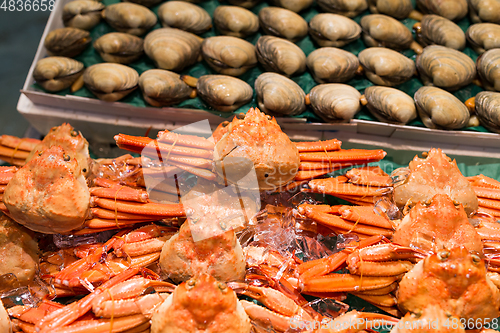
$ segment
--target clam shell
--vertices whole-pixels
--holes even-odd
[[[33,76],[36,82],[48,91],[55,92],[63,90],[69,87],[83,74],[84,64],[71,58],[54,56],[42,59],[38,61],[33,72]]]
[[[360,37],[362,29],[356,22],[351,19],[341,15],[327,13],[315,15],[309,22],[309,31],[312,38],[322,47],[328,46],[341,47],[356,40]]]
[[[422,12],[427,13],[434,14],[445,17],[450,20],[455,21],[459,20],[463,18],[467,15],[468,11],[468,7],[467,0],[416,0],[416,5]]]
[[[95,95],[102,100],[110,102],[116,101],[123,98],[137,88],[139,76],[135,70],[127,66],[114,63],[102,63],[93,65],[87,68],[84,73],[83,78],[86,87]]]
[[[369,9],[371,13],[376,14],[384,14],[395,18],[401,20],[407,18],[410,13],[413,9],[413,4],[412,6],[411,0],[368,0]]]
[[[471,18],[472,22],[477,23],[488,22],[493,23],[500,24],[500,0],[469,0],[469,11]]]
[[[406,124],[417,117],[417,112],[413,98],[401,91],[397,89],[386,87],[376,86],[372,86],[365,89],[364,95],[368,103],[367,107],[371,114],[380,121],[385,122],[399,124]]]
[[[203,42],[201,48],[203,57],[210,67],[220,73],[225,75],[238,76],[257,65],[257,60],[254,45],[240,38],[228,36],[216,36],[207,38]]]
[[[424,46],[435,44],[444,46],[458,50],[464,49],[466,45],[466,39],[463,30],[455,23],[441,16],[430,14],[432,15],[425,15],[420,23],[421,27],[416,32],[418,42]]]
[[[476,95],[475,100],[475,105],[476,113],[482,125],[493,132],[500,133],[500,93],[494,92],[481,92]]]
[[[144,72],[140,75],[138,83],[143,94],[143,96],[147,103],[157,107],[166,106],[179,103],[189,98],[193,91],[194,90],[181,80],[179,74],[170,71],[157,69],[152,69]]]
[[[64,25],[68,27],[78,28],[84,30],[89,30],[96,26],[100,22],[101,18],[101,12],[105,7],[103,4],[97,1],[81,0],[74,0],[64,5],[63,12],[62,16]]]
[[[500,49],[493,49],[486,52],[480,57],[477,60],[477,71],[484,85],[487,90],[493,90],[500,91]]]
[[[418,113],[425,126],[434,129],[460,129],[467,125],[470,117],[469,111],[465,105],[460,100],[450,93],[439,88],[433,87],[422,87],[415,93],[414,98]]]
[[[411,31],[399,21],[389,16],[380,14],[373,14],[362,17],[360,22],[363,32],[363,41],[370,47],[385,47],[398,50],[408,49],[412,43],[413,39]]]
[[[154,26],[157,22],[157,16],[150,10],[147,7],[133,3],[116,3],[106,7],[102,13],[102,15],[108,24],[118,31],[140,36],[144,34]]]
[[[305,101],[305,93],[299,85],[287,77],[274,73],[263,73],[257,77],[254,85],[257,95],[257,100],[259,109],[268,114],[275,115],[297,115],[303,112],[306,108]]]
[[[68,27],[64,28],[56,29],[48,33],[45,39],[44,44],[50,55],[71,57],[75,57],[85,50],[92,40],[88,31],[75,28]]]
[[[151,32],[145,37],[144,44],[144,50],[147,56],[153,60],[157,67],[168,70],[179,71],[192,64],[196,63],[200,54],[201,46],[201,42],[200,38],[193,34],[182,30],[170,28],[161,28]]]
[[[287,76],[291,76],[300,74],[304,72],[306,68],[306,57],[303,51],[298,46],[287,40],[278,37],[268,36],[261,36],[258,40],[255,46],[256,48],[257,59],[267,71],[274,71]]]
[[[277,6],[282,7],[297,13],[311,6],[314,0],[271,0],[270,2],[275,6]]]
[[[306,60],[306,63],[314,79],[319,83],[338,83],[345,82],[353,78],[359,66],[358,58],[352,53],[337,48],[329,47],[320,48],[310,53]]]
[[[218,6],[213,13],[213,21],[215,26],[221,34],[243,38],[251,35],[258,31],[259,25],[258,17],[252,12],[244,8],[236,6]]]
[[[262,1],[263,0],[227,0],[228,3],[235,6],[238,6],[246,8],[251,8],[253,7]]]
[[[129,2],[133,3],[147,7],[151,7],[162,2],[162,0],[123,0],[123,2]]]
[[[358,90],[348,85],[331,83],[333,84],[321,84],[314,87],[309,94],[310,104],[313,111],[326,122],[336,122],[347,121],[351,119],[361,110],[360,99],[361,95]]]
[[[359,61],[363,68],[368,79],[377,85],[392,86],[398,85],[407,81],[415,74],[415,65],[412,60],[397,52],[386,48],[368,48],[359,53],[358,56]]]
[[[244,81],[231,76],[221,75],[204,75],[199,78],[196,87],[199,96],[213,108],[213,109],[224,112],[231,112],[250,102],[253,96],[253,89]]]
[[[108,33],[97,39],[94,43],[94,47],[103,59],[104,61],[124,64],[128,64],[140,58],[143,53],[143,46],[144,42],[142,38],[132,35],[124,33]]]
[[[466,36],[473,49],[478,53],[482,53],[488,50],[496,48],[500,48],[500,25],[495,24],[491,23],[481,23],[477,24],[474,24],[469,27],[466,32]]]
[[[306,21],[298,14],[290,10],[278,7],[265,7],[260,10],[258,15],[260,27],[261,27],[265,34],[273,35],[279,37],[287,39],[292,41],[296,41],[306,36],[308,31],[308,26]]]
[[[368,8],[367,0],[317,0],[317,3],[324,11],[338,14],[353,18],[354,17],[360,14]]]
[[[470,84],[476,75],[476,71],[474,61],[465,54],[459,51],[442,46],[434,45],[425,47],[423,53],[417,56],[416,65],[421,78],[425,85],[432,85],[449,90],[456,90],[466,85]]]
[[[206,10],[196,5],[187,2],[179,1],[169,1],[161,5],[158,9],[158,16],[163,26],[168,27],[175,28],[198,34],[204,33],[212,27],[212,21],[210,16]]]

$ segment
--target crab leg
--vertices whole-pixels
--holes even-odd
[[[93,196],[105,198],[122,200],[129,201],[141,202],[143,203],[148,201],[148,193],[143,190],[139,190],[126,186],[116,186],[114,187],[93,187],[89,189],[91,195]]]
[[[359,275],[364,276],[397,276],[405,273],[411,270],[414,266],[411,262],[407,261],[392,261],[382,262],[360,261],[348,261],[348,267],[351,274]]]
[[[95,207],[91,209],[91,217],[96,218],[113,221],[117,220],[120,222],[123,220],[136,220],[144,222],[158,220],[158,217],[153,216],[149,216],[137,214],[133,214],[117,211]],[[124,223],[126,222],[128,221],[124,221]]]
[[[10,180],[14,175],[17,170],[17,167],[4,167],[0,166],[0,185],[7,185]]]
[[[98,309],[93,310],[95,315],[99,317],[107,318],[127,316],[137,314],[149,315],[155,307],[164,301],[169,295],[169,293],[154,293],[134,298],[102,301]]]
[[[480,206],[478,209],[478,212],[483,213],[496,217],[500,217],[500,210],[488,208]]]
[[[358,222],[363,224],[375,226],[388,229],[392,229],[393,227],[390,221],[374,212],[374,211],[371,207],[359,206],[341,206],[338,210],[342,218],[355,222]]]
[[[489,199],[478,197],[478,202],[480,207],[496,209],[496,210],[500,210],[500,200]]]
[[[215,145],[211,140],[204,138],[196,136],[191,135],[179,134],[174,132],[166,131],[159,131],[157,140],[161,142],[174,143],[184,146],[191,147],[208,150],[213,150]]]
[[[53,312],[59,309],[65,307],[62,304],[46,300],[43,300],[38,307],[20,306],[15,306],[7,310],[9,316],[19,319],[24,322],[32,324],[36,324],[39,320],[48,314]]]
[[[0,138],[0,145],[25,151],[31,152],[41,141],[41,140],[30,138],[19,138],[14,136],[8,135],[1,135]]]
[[[296,145],[299,152],[319,152],[340,150],[342,142],[336,139],[332,139],[330,140],[323,141],[305,142],[296,142],[295,145]]]
[[[137,220],[118,220],[118,223],[116,220],[96,218],[91,219],[86,221],[84,225],[87,229],[83,229],[79,230],[80,234],[95,233],[100,231],[96,230],[102,230],[102,231],[133,226],[135,224],[154,221],[159,220],[156,218],[149,218]]]
[[[150,320],[148,318],[141,314],[108,319],[80,320],[71,325],[62,327],[58,327],[50,330],[51,333],[85,333],[89,332],[98,333],[123,332],[144,324]],[[40,333],[45,333],[43,329]]]
[[[331,170],[306,170],[308,171],[300,170],[298,171],[294,179],[295,181],[299,181],[308,180],[322,176],[334,170],[333,169]]]
[[[475,228],[476,232],[480,235],[481,239],[485,240],[489,240],[500,241],[500,223],[495,222],[491,222],[481,221],[481,223]]]
[[[109,199],[95,197],[91,197],[91,205],[96,206],[113,211],[117,210],[120,212],[145,216],[172,217],[182,217],[186,215],[182,204],[162,204],[150,202],[146,203],[140,203],[120,201],[116,201]]]
[[[348,260],[357,261],[383,261],[390,260],[413,259],[422,258],[426,256],[413,248],[400,246],[392,243],[385,244],[379,244],[367,247],[361,248],[356,252],[355,251]],[[355,257],[357,252],[357,255],[360,257]]]
[[[382,150],[373,150],[353,149],[348,150],[341,150],[330,152],[320,152],[304,153],[300,153],[300,157],[301,161],[306,161],[321,162],[325,161],[336,162],[347,162],[375,160],[380,160],[384,158],[387,153]]]
[[[136,257],[141,255],[148,254],[154,252],[160,252],[165,242],[175,234],[173,232],[171,235],[149,239],[137,242],[131,243],[127,243],[123,245],[117,250],[115,250],[115,254],[118,256],[124,257],[128,256],[132,257]]]
[[[343,178],[338,177],[336,178],[319,179],[310,181],[309,184],[310,189],[302,189],[306,192],[320,193],[334,195],[352,195],[369,197],[374,196],[382,196],[391,191],[387,188],[369,187],[364,186],[360,186],[349,183],[343,182]]]
[[[357,293],[351,293],[354,295],[368,302],[377,306],[390,307],[396,306],[397,304],[397,300],[394,296],[390,294],[382,295],[369,295]]]
[[[351,183],[362,185],[383,187],[392,186],[392,178],[383,171],[380,167],[376,166],[366,166],[368,167],[355,168],[347,171],[346,175]]]
[[[390,285],[399,279],[399,276],[383,277],[369,277],[346,274],[330,274],[323,276],[315,277],[308,280],[304,281],[303,293],[312,292],[346,292],[372,290],[379,289]]]
[[[212,172],[208,170],[190,166],[184,165],[180,163],[169,161],[169,163],[183,170],[191,173],[195,175],[203,178],[209,180],[214,180],[216,179],[216,175]]]
[[[483,187],[473,186],[472,187],[477,196],[483,198],[493,199],[500,200],[500,189]]]
[[[367,295],[379,296],[388,294],[396,290],[397,286],[398,286],[397,281],[389,286],[374,290],[365,291],[360,293],[356,293],[356,294]]]
[[[500,182],[492,178],[484,176],[485,175],[480,174],[480,175],[473,176],[471,177],[467,177],[467,178],[471,183],[471,185],[478,187],[485,187],[489,188],[500,189]]]

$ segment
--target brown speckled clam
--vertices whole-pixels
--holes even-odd
[[[298,75],[304,72],[306,68],[306,57],[303,51],[295,44],[287,40],[278,37],[270,36],[261,36],[258,40],[255,46],[258,60],[267,71],[273,71],[288,76]]]
[[[157,23],[157,17],[151,10],[144,6],[133,3],[121,2],[123,3],[116,3],[108,6],[103,10],[102,15],[108,24],[118,31],[140,36],[145,34],[149,30]]]
[[[166,106],[179,103],[193,96],[193,89],[180,79],[180,75],[170,71],[158,69],[152,69],[144,72],[140,75],[138,83],[143,94],[143,96],[147,103],[157,107]]]
[[[353,20],[342,15],[327,13],[322,13],[314,16],[309,23],[309,32],[312,38],[317,42],[319,46],[324,47],[332,46],[335,47],[341,47],[356,40],[360,37],[362,30],[360,26]]]
[[[352,18],[360,14],[368,8],[367,0],[317,0],[317,4],[318,4],[320,8],[327,12],[343,15]]]
[[[457,21],[463,18],[467,15],[468,11],[468,7],[467,0],[416,0],[416,4],[418,9],[425,13],[434,14],[441,16],[453,21]]]
[[[493,23],[500,24],[500,0],[468,0],[469,6],[469,11],[472,22],[477,23],[488,22]]]
[[[182,1],[169,1],[162,4],[158,9],[158,16],[164,28],[165,27],[169,27],[184,30],[196,34],[204,33],[212,27],[212,21],[210,16],[206,10],[196,5]]]
[[[142,38],[128,34],[115,32],[117,33],[109,33],[102,36],[94,42],[94,48],[106,62],[112,62],[124,64],[128,64],[140,58],[143,54],[143,46],[144,42]]]
[[[122,99],[136,89],[138,86],[139,74],[132,68],[124,65],[113,63],[103,63],[99,64],[93,65],[86,69],[83,78],[86,87],[95,95],[100,99],[109,102],[113,102]]]
[[[365,89],[363,101],[366,100],[366,105],[371,114],[380,121],[389,123],[402,124],[406,124],[417,117],[417,112],[413,98],[398,89],[388,87],[372,86]]]
[[[486,52],[480,57],[477,60],[477,71],[482,82],[484,86],[487,90],[500,91],[500,49],[493,49]]]
[[[368,0],[369,8],[370,12],[376,14],[384,14],[395,18],[401,20],[407,18],[409,14],[413,11],[413,6],[410,0]]]
[[[393,86],[401,84],[409,80],[415,74],[415,65],[413,61],[400,53],[386,48],[368,48],[358,53],[358,59],[364,70],[365,74],[369,80],[378,85]]]
[[[321,83],[338,83],[345,82],[353,78],[359,66],[358,58],[353,54],[338,48],[328,47],[322,47],[310,53],[306,60],[307,66],[316,82]]]
[[[348,85],[342,84],[333,83],[329,84],[321,84],[314,87],[308,95],[309,102],[312,109],[315,113],[325,121],[330,122],[343,122],[348,121],[354,117],[361,109],[360,98],[361,94],[354,88]]]
[[[271,35],[287,39],[292,41],[296,41],[306,36],[308,31],[308,26],[306,21],[298,14],[290,10],[278,7],[264,7],[259,12],[259,24],[265,34]]]
[[[38,61],[35,67],[33,74],[35,81],[45,89],[52,92],[60,91],[69,87],[83,74],[84,64],[71,58],[53,56],[55,57],[50,57],[44,58]]]
[[[258,16],[249,10],[238,6],[219,6],[214,10],[213,17],[214,25],[221,34],[230,36],[243,38],[251,35],[257,32],[259,28],[259,23]]]
[[[299,85],[287,77],[274,73],[263,73],[255,80],[255,88],[257,96],[258,107],[265,113],[275,115],[296,115],[305,111],[305,93]]]
[[[75,57],[85,50],[92,40],[89,32],[84,30],[70,27],[56,29],[48,33],[45,39],[44,44],[50,55],[70,57]]]
[[[85,30],[89,30],[96,26],[100,22],[101,18],[101,11],[105,8],[104,4],[97,1],[81,0],[74,0],[64,5],[62,14],[63,22],[66,27],[72,27],[81,29]]]
[[[247,71],[257,65],[257,59],[254,45],[240,38],[228,36],[215,36],[204,39],[201,48],[203,58],[208,64],[212,68],[219,73],[226,75],[237,76],[244,74]]]
[[[435,44],[444,46],[458,50],[463,50],[466,45],[466,39],[463,30],[456,24],[450,20],[440,16],[431,14],[423,16],[421,22],[415,24],[414,28],[416,32],[417,40],[423,47]]]
[[[478,24],[474,24],[469,27],[466,32],[466,36],[472,48],[478,53],[482,53],[488,50],[496,48],[500,48],[500,25],[491,23],[480,23]]]

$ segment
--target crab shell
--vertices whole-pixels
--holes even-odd
[[[296,176],[300,162],[298,149],[281,129],[276,120],[266,115],[256,108],[251,108],[246,114],[244,119],[235,119],[223,130],[227,131],[217,143],[215,147],[214,158],[217,173],[231,183],[236,183],[254,168],[260,190],[273,190],[290,182]]]
[[[4,203],[9,211],[10,216],[17,222],[32,230],[45,233],[65,233],[82,226],[88,214],[90,199],[90,194],[81,168],[76,158],[71,158],[61,146],[53,146],[35,157],[16,173],[6,187],[3,198]]]
[[[10,319],[8,314],[4,307],[2,302],[0,300],[0,332],[5,333],[11,333],[12,331],[12,327]]]
[[[151,327],[151,333],[181,333],[194,332],[217,333],[249,333],[251,329],[250,321],[242,305],[238,300],[234,291],[208,274],[204,274],[198,277],[193,278],[177,287],[173,293],[161,304],[152,316]]]

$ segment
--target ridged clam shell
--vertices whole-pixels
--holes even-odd
[[[298,46],[287,40],[278,37],[268,36],[261,36],[258,40],[255,46],[256,48],[257,59],[267,71],[274,71],[287,76],[291,76],[300,74],[304,72],[306,68],[306,57],[303,51]]]
[[[201,42],[200,38],[193,34],[182,30],[170,28],[161,28],[151,32],[145,37],[144,44],[144,50],[147,56],[155,62],[157,67],[168,70],[179,71],[192,64],[196,63],[200,54],[201,46]]]
[[[277,115],[297,115],[305,111],[305,93],[299,85],[287,77],[274,73],[262,73],[256,80],[254,85],[257,95],[257,100],[259,109],[268,114]]]
[[[129,2],[141,5],[147,7],[151,7],[162,2],[162,0],[123,0],[123,2]]]
[[[475,105],[476,113],[482,125],[492,131],[500,134],[500,93],[494,92],[481,92],[476,95],[475,100]]]
[[[101,14],[108,24],[118,31],[140,36],[145,34],[149,30],[157,23],[157,16],[150,10],[147,7],[133,3],[125,3],[118,3],[107,6]]]
[[[231,112],[246,104],[251,101],[253,94],[253,89],[244,81],[234,77],[223,75],[205,75],[200,77],[197,83],[196,88],[199,96],[213,108],[213,109],[224,112]]]
[[[75,57],[85,50],[92,40],[88,31],[75,28],[68,27],[64,28],[56,29],[48,33],[45,39],[44,44],[50,55],[70,57]]]
[[[470,117],[469,111],[465,105],[460,100],[450,93],[439,88],[433,87],[422,87],[415,93],[414,97],[415,103],[420,117],[426,127],[434,129],[460,129],[467,125]]]
[[[500,91],[500,49],[493,49],[484,53],[482,56],[477,59],[477,71],[484,85],[487,90],[493,90]]]
[[[140,58],[143,53],[143,46],[144,42],[142,38],[132,35],[124,33],[108,33],[97,39],[94,43],[94,47],[103,59],[104,61],[124,64],[128,64]]]
[[[407,81],[415,74],[415,65],[412,60],[397,52],[386,48],[368,48],[359,53],[358,56],[359,61],[363,68],[368,79],[377,85],[392,86],[398,85]]]
[[[327,12],[334,13],[346,16],[352,18],[360,14],[368,8],[367,0],[317,0],[317,4],[321,7],[320,8]]]
[[[459,20],[463,18],[467,15],[468,11],[468,7],[467,0],[416,0],[416,5],[422,12],[427,13],[434,14],[445,17],[450,20],[455,21]]]
[[[423,46],[435,44],[444,46],[458,50],[464,49],[466,45],[466,39],[463,30],[456,24],[450,20],[440,16],[431,14],[432,15],[425,15],[420,23],[420,29],[417,29],[416,33],[418,42]]]
[[[253,7],[262,1],[263,0],[227,0],[228,3],[232,5],[239,6],[245,8],[251,8]]]
[[[389,16],[380,14],[372,14],[362,17],[360,24],[363,30],[363,39],[369,47],[385,47],[398,50],[403,50],[409,48],[413,41],[412,35],[409,29],[397,20]]]
[[[158,16],[164,28],[165,27],[169,27],[184,30],[196,34],[200,34],[205,32],[210,29],[212,25],[212,21],[210,16],[206,10],[196,5],[187,2],[179,1],[167,1],[158,8]]]
[[[412,6],[411,0],[368,0],[369,9],[371,13],[376,14],[384,14],[395,18],[401,20],[407,18],[409,14],[413,9],[413,4]]]
[[[320,48],[310,53],[306,60],[306,63],[314,79],[319,83],[338,83],[345,82],[353,78],[359,66],[358,58],[353,54],[338,48],[328,47]]]
[[[101,12],[105,7],[103,4],[97,1],[81,0],[74,0],[64,5],[62,14],[63,22],[66,27],[72,27],[81,29],[85,30],[89,30],[96,26],[100,22],[101,18]]]
[[[495,24],[491,23],[481,23],[477,24],[474,24],[469,27],[466,32],[466,36],[473,49],[478,53],[482,53],[488,50],[496,48],[500,48],[500,25]]]
[[[477,23],[488,22],[493,23],[500,24],[500,0],[469,0],[469,10],[472,22]]]
[[[311,6],[314,0],[272,0],[270,1],[273,5],[277,6],[282,7],[297,13]]]
[[[139,76],[137,72],[132,68],[124,65],[113,63],[103,63],[90,66],[85,71],[83,77],[84,82],[87,88],[100,99],[106,101],[111,102],[119,100],[127,95],[137,88]]]
[[[257,65],[257,59],[254,45],[240,38],[228,36],[217,36],[206,38],[203,42],[201,48],[203,57],[210,66],[212,68],[218,72],[225,75],[238,76]]]
[[[386,87],[372,86],[365,89],[364,95],[368,103],[367,107],[371,114],[380,121],[384,122],[400,124],[406,124],[417,117],[417,112],[413,98],[398,89]]]
[[[434,45],[425,47],[423,53],[417,56],[416,65],[421,78],[425,85],[432,85],[449,90],[455,90],[466,85],[470,84],[476,75],[476,71],[474,61],[465,54],[459,51],[442,46]]]
[[[221,34],[243,38],[251,35],[258,31],[259,25],[258,16],[247,9],[236,6],[218,6],[213,13],[213,20],[215,27],[219,30]]]
[[[322,47],[328,46],[341,47],[356,40],[360,37],[362,29],[356,22],[351,19],[341,15],[328,13],[316,14],[309,22],[309,31],[312,38]]]
[[[258,15],[260,27],[261,27],[265,34],[271,35],[287,39],[292,41],[296,41],[306,36],[308,31],[308,26],[306,21],[298,14],[290,10],[278,7],[265,7],[260,10]]]
[[[360,99],[361,94],[354,88],[348,85],[332,83],[330,84],[321,84],[314,87],[309,94],[310,104],[313,111],[324,120],[328,122],[338,122],[347,121],[351,119],[361,110]]]
[[[55,92],[63,90],[69,87],[83,74],[84,64],[71,58],[54,56],[55,57],[50,57],[44,58],[38,61],[35,67],[33,74],[35,81],[45,89],[52,92]]]
[[[151,69],[142,73],[139,78],[139,85],[145,100],[150,104],[157,107],[166,106],[179,103],[189,98],[193,90],[193,89],[180,79],[180,75],[171,71],[156,69]]]

